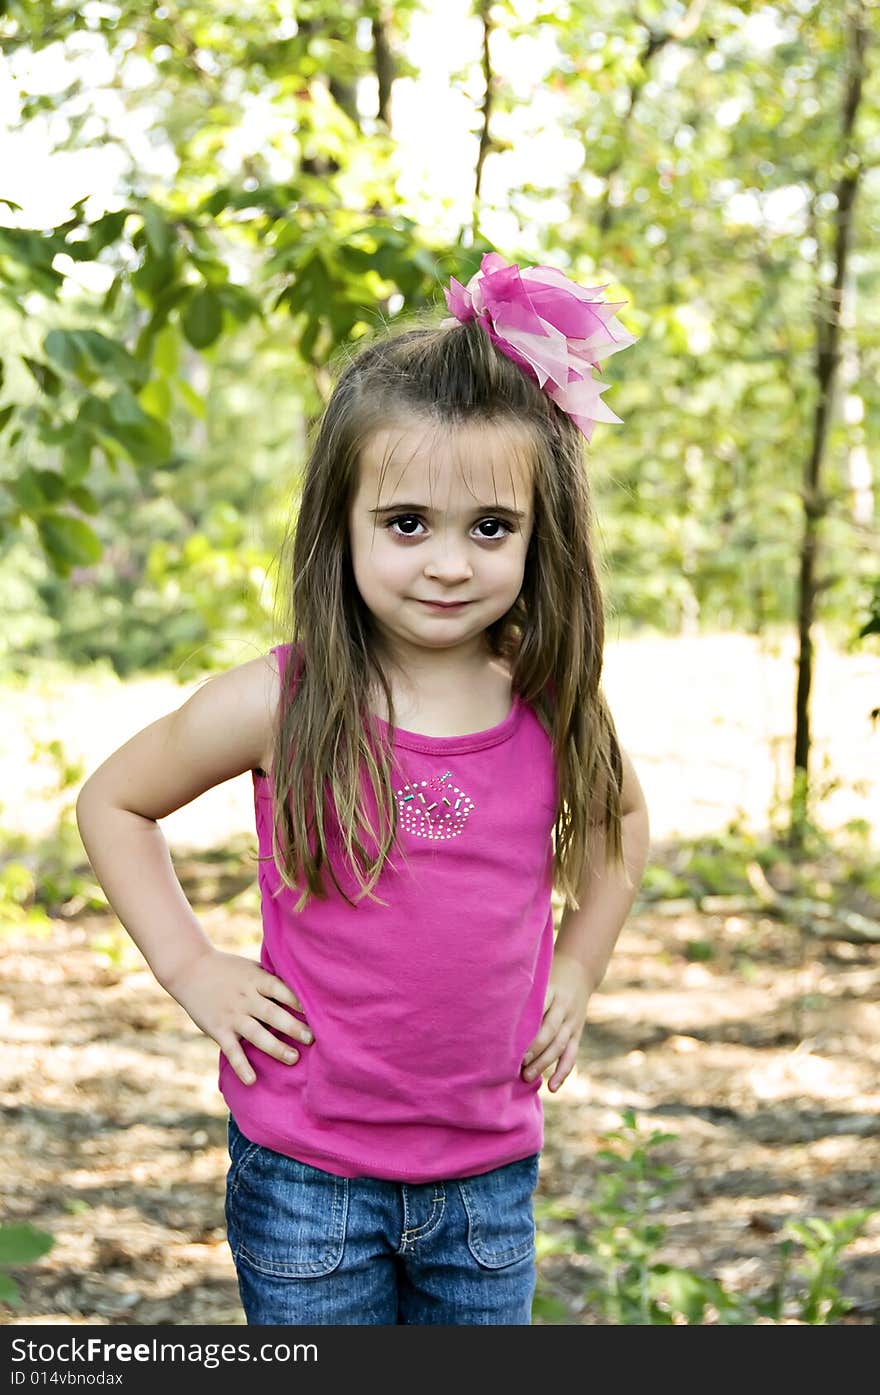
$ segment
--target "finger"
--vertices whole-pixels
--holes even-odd
[[[239,1035],[265,1053],[286,1064],[294,1064],[299,1058],[300,1053],[297,1049],[280,1040],[254,1019],[250,1019],[239,1029]]]
[[[265,1001],[265,1007],[261,1006],[254,1011],[253,1015],[259,1020],[273,1027],[287,1035],[307,1045],[313,1043],[314,1037],[308,1025],[280,1008]]]
[[[545,998],[543,1008],[543,1013],[546,1014],[554,1002],[556,998],[558,990],[556,986],[553,982],[549,983],[545,994]]]
[[[536,1036],[524,1057],[523,1064],[527,1065],[535,1061],[538,1056],[546,1052],[548,1048],[557,1038],[564,1023],[564,1009],[560,1006],[547,1013]]]
[[[579,1039],[576,1035],[569,1040],[560,1057],[556,1068],[551,1075],[548,1084],[549,1091],[557,1091],[573,1068],[577,1058]]]
[[[566,1039],[560,1035],[555,1037],[538,1055],[534,1057],[524,1071],[525,1080],[534,1080],[556,1061],[564,1048]]]
[[[285,1004],[297,1011],[305,1012],[302,1003],[286,983],[281,979],[265,970],[261,970],[257,982],[258,991],[264,996]]]
[[[247,1085],[253,1084],[256,1078],[255,1073],[235,1036],[224,1037],[222,1040],[215,1038],[232,1069],[242,1082]]]

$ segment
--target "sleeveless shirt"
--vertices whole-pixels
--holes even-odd
[[[253,772],[263,935],[259,962],[296,992],[315,1040],[308,1046],[294,1041],[301,1058],[290,1066],[241,1041],[257,1078],[250,1086],[241,1082],[221,1053],[219,1086],[231,1113],[248,1139],[336,1175],[422,1182],[481,1173],[538,1152],[544,1140],[540,1080],[523,1081],[521,1059],[540,1028],[553,950],[552,861],[557,782],[551,742],[532,708],[515,695],[508,717],[490,729],[459,736],[434,737],[395,728],[392,750],[399,834],[373,891],[386,905],[363,898],[352,908],[326,876],[327,899],[311,897],[300,913],[272,858],[271,773]],[[330,808],[325,823],[336,876],[354,902],[359,885],[342,854],[341,833]],[[275,647],[282,678],[291,645]],[[390,728],[376,715],[377,728],[387,736]]]

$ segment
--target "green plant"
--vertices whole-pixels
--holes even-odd
[[[75,819],[75,794],[81,785],[84,773],[82,763],[69,760],[62,742],[55,740],[33,743],[32,757],[49,758],[55,769],[55,793],[65,795],[54,827],[34,840],[12,830],[2,829],[2,839],[8,859],[0,868],[0,920],[9,929],[26,929],[29,934],[46,933],[51,927],[51,918],[61,907],[79,909],[106,909],[106,900],[91,874],[82,872],[84,854]]]
[[[654,1154],[677,1136],[659,1130],[641,1130],[633,1110],[624,1110],[620,1127],[605,1133],[597,1156],[603,1166],[596,1183],[596,1199],[586,1204],[595,1221],[586,1236],[575,1237],[574,1249],[591,1257],[603,1280],[585,1296],[597,1306],[608,1323],[618,1325],[724,1324],[741,1325],[762,1321],[779,1322],[788,1316],[810,1325],[831,1323],[853,1306],[839,1291],[844,1272],[839,1260],[843,1250],[861,1234],[876,1210],[862,1209],[831,1220],[814,1217],[786,1222],[776,1254],[776,1272],[771,1287],[753,1297],[732,1292],[717,1279],[658,1259],[668,1227],[653,1215],[676,1185],[673,1170]],[[558,1320],[555,1310],[539,1293],[535,1311]],[[558,1253],[567,1247],[559,1237],[542,1246],[542,1254]],[[557,1207],[546,1214],[572,1220],[571,1210]],[[802,1251],[799,1264],[793,1268],[792,1259],[798,1243]],[[802,1283],[795,1293],[790,1292],[792,1277]]]
[[[789,1221],[785,1228],[786,1235],[801,1243],[804,1251],[801,1266],[795,1272],[806,1281],[806,1290],[798,1295],[798,1314],[803,1322],[813,1325],[829,1324],[852,1308],[852,1302],[841,1295],[839,1287],[843,1274],[840,1258],[841,1252],[863,1233],[868,1221],[876,1212],[870,1209],[861,1209],[830,1220],[811,1216],[802,1221]]]
[[[0,1302],[16,1306],[20,1297],[18,1284],[6,1270],[34,1262],[47,1253],[55,1244],[54,1237],[26,1223],[0,1224]]]
[[[674,1185],[672,1169],[651,1157],[652,1152],[675,1137],[655,1129],[646,1138],[639,1128],[633,1110],[623,1112],[621,1128],[607,1132],[597,1158],[607,1166],[597,1180],[597,1197],[587,1207],[596,1220],[588,1239],[589,1249],[601,1273],[603,1282],[587,1296],[599,1304],[608,1322],[615,1325],[671,1323],[671,1312],[661,1307],[654,1291],[657,1266],[653,1258],[664,1237],[666,1227],[649,1216]],[[668,1283],[674,1283],[671,1273],[663,1266]]]

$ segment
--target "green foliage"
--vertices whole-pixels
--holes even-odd
[[[34,744],[33,755],[49,757],[55,768],[55,793],[68,794],[70,798],[62,801],[57,823],[49,833],[33,840],[11,830],[1,829],[5,860],[0,863],[0,925],[9,934],[25,929],[29,935],[46,937],[51,933],[52,917],[63,907],[102,909],[107,903],[90,872],[84,875],[82,869],[83,854],[74,814],[75,797],[85,773],[81,762],[71,762],[59,740]]]
[[[845,1276],[840,1257],[880,1210],[862,1209],[830,1221],[816,1217],[786,1221],[777,1249],[775,1278],[768,1291],[749,1295],[732,1291],[716,1278],[662,1261],[668,1228],[657,1215],[676,1186],[674,1170],[662,1158],[662,1151],[677,1135],[641,1128],[633,1109],[624,1110],[620,1127],[604,1133],[597,1159],[603,1165],[595,1184],[595,1198],[585,1204],[592,1221],[585,1236],[577,1234],[572,1247],[590,1259],[601,1279],[585,1296],[610,1325],[750,1325],[760,1322],[777,1323],[791,1319],[808,1325],[827,1324],[844,1315],[853,1305],[840,1291]],[[566,1320],[563,1306],[539,1289],[534,1312],[550,1322]],[[551,1204],[537,1205],[541,1220],[573,1219],[572,1211]],[[539,1247],[539,1257],[568,1250],[569,1242],[560,1237]],[[798,1264],[792,1265],[792,1255],[799,1244],[801,1251]]]
[[[15,1306],[20,1300],[19,1284],[8,1271],[34,1262],[48,1253],[55,1243],[54,1237],[26,1223],[14,1224],[0,1223],[0,1303]]]
[[[841,1253],[861,1235],[871,1217],[877,1213],[870,1209],[861,1209],[840,1217],[828,1220],[811,1216],[802,1221],[789,1221],[785,1228],[786,1235],[802,1246],[803,1254],[800,1268],[794,1272],[806,1283],[806,1288],[798,1297],[798,1315],[804,1323],[819,1325],[833,1322],[852,1307],[851,1301],[840,1295],[840,1282],[844,1276],[840,1260]]]
[[[870,841],[870,826],[858,820],[845,828],[830,834],[814,823],[808,848],[792,848],[781,834],[768,839],[742,829],[735,821],[718,834],[678,840],[672,866],[648,865],[638,894],[646,902],[690,898],[698,908],[711,896],[754,898],[755,872],[782,896],[796,896],[843,905],[856,887],[880,901],[880,877]],[[689,958],[710,958],[710,953],[700,947],[700,942],[691,942]]]
[[[714,956],[715,951],[713,945],[707,940],[687,940],[684,948],[685,956],[689,962],[706,962],[711,960]]]
[[[105,12],[43,0],[4,8],[0,29],[6,54],[38,53],[47,46],[109,58],[111,104],[75,60],[64,92],[29,91],[27,64],[20,67],[20,128],[53,112],[62,151],[107,142],[131,168],[112,208],[83,197],[49,230],[23,227],[10,200],[0,232],[0,298],[29,333],[8,335],[2,352],[8,395],[0,404],[0,426],[14,465],[0,498],[0,535],[26,535],[64,579],[115,542],[97,472],[134,466],[144,487],[194,448],[203,396],[193,377],[226,357],[249,327],[258,330],[246,373],[256,419],[264,419],[263,368],[275,345],[285,344],[289,379],[318,407],[326,385],[318,376],[337,348],[398,312],[440,303],[440,284],[452,270],[464,280],[478,263],[484,236],[426,237],[432,219],[408,216],[398,191],[396,135],[363,108],[380,63],[365,21],[381,24],[396,78],[414,74],[405,50],[415,0],[382,9],[315,3],[292,19],[271,5],[246,12],[197,0],[181,12],[120,0]],[[850,149],[841,142],[841,76],[847,69],[847,27],[822,5],[786,12],[777,35],[758,40],[741,5],[723,4],[678,37],[661,5],[646,20],[610,0],[589,10],[589,43],[580,6],[526,18],[513,0],[486,13],[495,35],[490,160],[505,177],[505,207],[530,247],[504,247],[609,282],[640,338],[613,398],[627,425],[595,451],[594,474],[608,542],[612,604],[625,621],[671,628],[695,618],[756,629],[793,613],[802,467],[812,428],[818,272],[835,239],[836,182],[868,161],[879,128],[875,86],[866,82]],[[829,555],[848,557],[822,584],[826,607],[847,624],[877,579],[869,528],[854,528],[846,503],[846,453],[868,438],[880,410],[872,323],[878,287],[875,187],[863,179],[853,221],[856,321],[851,337],[865,424],[831,422],[828,464],[835,503],[826,520]],[[534,39],[536,22],[554,49],[543,82],[559,101],[558,124],[584,151],[566,181],[529,179],[517,164],[517,144],[531,96],[505,73],[501,54]],[[126,122],[106,113],[135,108],[153,119],[148,138],[165,155],[165,176],[142,170],[126,143]],[[802,190],[812,223],[773,216],[771,196]],[[463,50],[456,84],[477,94],[482,54]],[[107,289],[83,293],[77,276],[89,267],[103,270]],[[439,215],[451,195],[436,179],[432,192]],[[247,121],[258,106],[264,127],[251,137]],[[181,373],[167,365],[190,354]]]
[[[673,900],[690,894],[691,886],[689,882],[668,868],[656,863],[648,863],[639,888],[639,894],[645,901]]]
[[[25,337],[14,327],[0,354],[0,378],[12,395],[0,408],[11,469],[0,468],[0,550],[22,534],[41,549],[57,579],[68,580],[94,567],[128,519],[114,519],[115,487],[105,478],[134,468],[140,492],[203,446],[198,423],[206,416],[199,380],[210,380],[215,362],[234,355],[242,329],[259,324],[259,347],[246,364],[251,412],[261,423],[273,415],[262,392],[266,365],[283,344],[287,387],[315,396],[309,365],[326,363],[334,349],[372,324],[388,296],[398,292],[410,308],[426,304],[434,295],[446,246],[428,247],[415,220],[393,211],[395,199],[388,136],[363,132],[343,89],[370,68],[351,14],[299,16],[294,37],[281,36],[286,24],[271,8],[248,17],[196,4],[171,19],[122,0],[111,17],[51,3],[11,9],[0,23],[4,51],[38,50],[48,41],[113,57],[113,101],[152,113],[154,142],[172,152],[176,175],[165,185],[133,177],[115,207],[102,210],[83,197],[52,230],[0,226],[0,311],[28,322]],[[252,96],[265,103],[290,164],[290,177],[274,179],[267,159],[255,153],[232,174],[224,151]],[[53,104],[74,148],[79,123],[66,104],[81,102],[88,89],[77,80]],[[109,278],[106,291],[85,294],[78,277],[91,266]],[[45,107],[21,86],[22,129]],[[336,101],[323,98],[325,63],[331,59]],[[394,28],[405,30],[412,3],[395,8]],[[191,646],[205,637],[191,624],[179,640]],[[276,476],[290,457],[286,441],[274,460]],[[108,129],[107,142],[123,143],[125,135]],[[153,81],[144,83],[144,64],[152,62]],[[140,65],[134,84],[127,81],[131,65]],[[367,157],[355,174],[355,152]],[[17,208],[7,201],[10,223]]]
[[[51,920],[43,907],[37,905],[37,877],[32,868],[14,856],[0,867],[0,922],[7,933],[26,926],[30,933],[47,935],[51,930]],[[6,834],[4,840],[8,846],[13,840]],[[24,843],[23,839],[16,837],[15,842]]]
[[[748,874],[750,864],[755,863],[764,869],[787,856],[785,849],[764,841],[756,835],[743,831],[734,824],[721,833],[679,840],[676,846],[674,867],[648,867],[640,893],[648,901],[689,897],[698,905],[706,896],[748,893],[751,889]]]
[[[615,1325],[671,1322],[671,1310],[662,1306],[658,1289],[659,1274],[652,1258],[665,1235],[665,1227],[648,1214],[675,1185],[672,1170],[652,1157],[653,1150],[672,1140],[673,1136],[656,1129],[645,1139],[639,1130],[632,1110],[624,1112],[620,1129],[607,1131],[597,1158],[608,1165],[597,1180],[596,1199],[587,1205],[596,1222],[589,1235],[590,1251],[602,1275],[602,1286],[589,1292],[588,1299],[599,1302],[607,1321]]]

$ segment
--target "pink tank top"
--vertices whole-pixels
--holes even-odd
[[[433,737],[397,729],[394,738],[394,788],[405,861],[395,846],[373,890],[387,905],[363,899],[352,908],[329,881],[329,895],[295,912],[296,896],[282,884],[272,857],[270,776],[253,771],[260,868],[263,933],[260,962],[297,993],[315,1038],[292,1067],[242,1043],[258,1079],[246,1087],[220,1056],[219,1087],[238,1126],[250,1140],[337,1175],[423,1182],[485,1172],[538,1151],[544,1142],[540,1082],[522,1080],[521,1058],[540,1027],[553,950],[551,833],[555,816],[557,784],[551,743],[533,710],[516,696],[508,716],[493,728],[461,736]],[[358,882],[345,863],[331,822],[331,851],[337,876],[354,901]],[[283,673],[290,645],[274,649]]]

